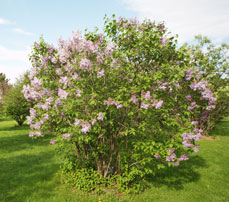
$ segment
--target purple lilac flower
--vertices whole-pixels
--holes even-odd
[[[79,30],[74,31],[76,32],[72,32],[73,40],[74,42],[78,42],[78,40],[79,40],[81,35],[81,31]]]
[[[41,124],[40,122],[35,122],[35,123],[31,125],[32,129],[40,130]]]
[[[161,44],[164,45],[166,44],[166,38],[167,37],[163,36],[160,41]]]
[[[49,120],[50,119],[48,114],[44,114],[43,116],[43,120]]]
[[[168,150],[171,154],[174,153],[175,149],[176,148],[172,148]]]
[[[179,161],[188,160],[189,159],[187,155],[185,153],[183,156],[182,154],[180,158],[178,158]]]
[[[84,59],[81,59],[80,63],[80,67],[84,70],[90,70],[92,66],[92,65],[91,61],[86,58],[82,58]]]
[[[197,105],[196,102],[192,102],[191,104],[192,105],[188,107],[189,112],[190,111],[194,109],[194,107],[195,109]]]
[[[89,122],[87,122],[81,125],[82,127],[81,132],[86,133],[90,131],[91,130],[91,126]]]
[[[174,166],[177,166],[175,167],[179,166],[179,162],[174,162]]]
[[[147,91],[145,94],[145,100],[147,101],[151,98],[150,93],[150,91]]]
[[[201,94],[203,97],[204,98],[207,100],[214,98],[213,97],[213,92],[209,89],[205,89],[205,90],[201,92]]]
[[[48,58],[44,57],[45,56],[40,56],[41,62],[41,66],[46,66],[48,62]]]
[[[34,119],[37,115],[37,113],[35,109],[31,108],[30,109],[30,116]]]
[[[69,139],[71,135],[66,133],[64,134],[62,134],[62,138],[67,139]]]
[[[194,152],[198,152],[200,150],[198,148],[194,147],[193,150]]]
[[[42,134],[40,131],[36,131],[38,132],[35,132],[35,136],[39,137],[43,135]]]
[[[158,154],[156,154],[153,156],[157,159],[161,158],[162,157]]]
[[[187,95],[186,98],[189,102],[190,101],[192,100],[192,96],[191,95]]]
[[[169,94],[172,94],[173,93],[173,89],[171,87],[169,90]]]
[[[79,75],[76,73],[75,72],[72,76],[73,79],[77,79],[78,80],[79,79]]]
[[[62,99],[66,99],[68,95],[68,93],[66,91],[59,88],[58,91],[58,96]]]
[[[198,121],[192,121],[191,124],[196,126],[198,123]]]
[[[81,120],[76,118],[75,117],[75,121],[74,125],[80,125],[81,124]]]
[[[93,44],[91,47],[91,49],[93,53],[97,53],[99,50],[99,45],[97,44]]]
[[[117,109],[122,108],[124,106],[122,104],[118,104],[117,106],[116,104]]]
[[[49,53],[52,54],[55,49],[53,46],[54,45],[50,45],[48,48]]]
[[[190,69],[186,71],[186,75],[185,80],[191,80],[191,79],[193,75],[193,71]]]
[[[77,89],[76,92],[76,97],[81,97],[81,91]]]
[[[58,75],[62,75],[62,71],[59,67],[58,69],[57,67],[56,72]]]
[[[162,107],[163,101],[159,101],[155,106],[156,109],[160,109]]]
[[[175,152],[174,154],[173,152],[171,155],[166,157],[166,161],[169,162],[174,161],[176,156]]]
[[[102,112],[100,112],[98,118],[97,116],[97,120],[103,121],[104,116]]]
[[[117,60],[113,60],[111,63],[111,67],[114,68],[118,67],[118,65]]]
[[[39,137],[43,135],[42,134],[40,131],[34,132],[31,131],[29,134],[29,137],[34,137],[35,136]]]
[[[55,108],[57,106],[61,106],[62,104],[62,99],[58,98],[55,102],[54,104]]]
[[[195,77],[196,79],[200,79],[202,75],[202,72],[199,72]]]
[[[64,77],[60,77],[60,83],[61,83],[67,86],[69,83],[68,77],[66,76]]]
[[[67,72],[70,73],[73,69],[73,68],[70,63],[67,63],[64,67]]]
[[[199,82],[194,81],[190,86],[190,88],[194,90],[194,91],[197,90],[202,90],[206,89],[206,87],[208,83],[209,82],[203,80]]]
[[[206,109],[206,110],[210,110],[215,109],[215,105],[209,105],[211,106],[207,106]]]
[[[110,55],[111,56],[114,50],[114,44],[112,42],[108,42],[107,47],[105,49],[105,53],[106,55]]]
[[[101,71],[97,73],[97,77],[100,78],[104,76],[104,69],[101,70]]]
[[[213,97],[210,97],[209,100],[209,104],[211,104],[211,105],[215,103],[217,99]]]
[[[42,93],[40,93],[34,90],[36,89],[32,88],[28,85],[24,85],[23,88],[23,90],[21,91],[24,95],[24,97],[25,97],[27,101],[31,101],[36,100],[34,101],[41,99],[42,97]]]
[[[194,145],[190,143],[184,142],[182,143],[184,143],[184,147],[188,147],[186,148],[190,147],[193,147]]]
[[[30,116],[26,116],[27,122],[30,126],[33,122],[33,118]]]
[[[51,141],[50,139],[50,144],[55,144],[56,142],[56,140],[52,139]]]
[[[97,58],[97,62],[100,64],[102,64],[104,59],[103,56],[103,54],[102,53],[98,53]]]
[[[34,135],[34,134],[31,130],[29,133],[29,137],[33,137]]]
[[[56,57],[53,56],[51,59],[51,62],[55,64],[57,63],[57,61]]]
[[[182,136],[183,140],[187,140],[185,141],[189,140],[192,135],[193,135],[191,131],[190,133],[183,133]]]
[[[148,109],[150,105],[151,104],[145,104],[143,101],[141,104],[141,108],[146,109]]]
[[[49,105],[45,104],[43,105],[41,105],[41,107],[44,111],[48,111],[51,107]]]
[[[131,97],[131,101],[135,104],[138,102],[138,98],[137,100],[136,95],[132,95]]]
[[[136,18],[132,18],[129,20],[129,24],[132,25],[136,25],[137,23],[137,19]]]
[[[92,125],[95,125],[97,121],[98,120],[93,119],[92,121]]]
[[[104,101],[104,105],[110,106],[110,105],[109,101],[105,100]]]
[[[31,81],[34,77],[35,76],[37,75],[37,72],[35,68],[33,68],[30,72],[28,76]]]
[[[196,134],[200,134],[204,131],[202,129],[198,129],[196,128],[192,131]]]
[[[42,94],[45,95],[50,96],[51,94],[51,92],[45,88],[42,90]]]

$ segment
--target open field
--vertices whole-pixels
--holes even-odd
[[[47,136],[34,140],[28,137],[29,128],[26,126],[21,127],[15,126],[16,122],[6,119],[0,121],[0,201],[6,202],[23,201],[34,201],[38,202],[51,201],[88,201],[99,201],[99,197],[95,195],[87,195],[61,183],[60,176],[58,172],[59,164],[58,160],[55,156],[55,146],[48,144],[52,136]],[[229,117],[219,123],[215,129],[210,133],[216,139],[208,138],[200,141],[200,152],[193,154],[188,162],[182,162],[181,166],[160,171],[156,177],[149,178],[149,188],[139,195],[117,196],[113,194],[107,194],[101,197],[101,202],[110,201],[133,201],[164,202],[168,201],[173,202],[223,202],[229,201]]]

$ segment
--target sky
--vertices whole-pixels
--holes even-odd
[[[18,77],[31,68],[28,55],[34,42],[39,40],[40,36],[43,36],[46,42],[56,45],[57,40],[60,36],[64,39],[70,38],[73,31],[78,29],[82,30],[87,29],[93,31],[96,26],[102,31],[104,22],[103,19],[105,15],[111,16],[114,13],[117,17],[122,16],[128,18],[132,18],[136,17],[141,20],[146,19],[150,19],[157,22],[164,22],[169,31],[173,34],[179,34],[178,43],[191,42],[196,34],[201,34],[207,36],[215,43],[220,43],[224,42],[229,44],[229,0],[82,0],[0,0],[0,72],[5,73],[7,78],[10,79],[10,83],[14,83]]]

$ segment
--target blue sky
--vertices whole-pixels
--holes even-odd
[[[214,42],[218,43],[225,42],[229,43],[229,0],[223,0],[156,0],[68,0],[0,0],[0,71],[6,74],[7,78],[9,78],[11,83],[26,70],[30,69],[31,66],[28,60],[29,50],[34,41],[37,41],[42,34],[47,42],[56,44],[57,39],[61,36],[65,39],[71,37],[72,31],[78,29],[83,30],[87,28],[92,31],[95,26],[103,28],[103,18],[106,13],[110,17],[113,13],[117,16],[123,16],[128,18],[135,17],[141,19],[148,18],[158,21],[165,21],[166,25],[172,33],[179,34],[180,42],[188,41],[192,40],[193,36],[197,34],[201,34],[209,36]]]

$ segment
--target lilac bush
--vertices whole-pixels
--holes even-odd
[[[201,135],[201,130],[194,124],[196,120],[191,120],[192,112],[201,104],[209,105],[210,111],[215,99],[208,87],[208,83],[193,76],[199,72],[193,73],[184,53],[176,48],[174,37],[169,37],[164,24],[156,24],[150,21],[145,21],[141,23],[135,19],[128,20],[123,18],[118,20],[106,18],[104,34],[86,32],[83,36],[79,31],[73,32],[72,38],[68,40],[59,39],[57,49],[52,45],[45,43],[43,39],[35,43],[30,59],[34,67],[29,76],[31,81],[29,85],[24,86],[23,91],[25,98],[36,103],[34,107],[30,109],[30,114],[27,118],[32,130],[29,136],[33,137],[45,135],[46,131],[51,131],[57,136],[50,143],[59,145],[60,153],[63,157],[64,164],[63,169],[65,174],[77,178],[73,184],[79,188],[89,186],[79,180],[78,173],[82,172],[81,180],[86,175],[85,180],[90,178],[90,175],[96,176],[92,183],[99,179],[110,179],[115,180],[117,188],[123,192],[132,188],[138,189],[137,182],[147,174],[155,173],[157,169],[165,167],[165,165],[178,166],[181,161],[188,160],[188,154],[198,150],[196,143]],[[202,97],[198,103],[192,100],[197,97]],[[91,185],[91,189],[95,187]]]

